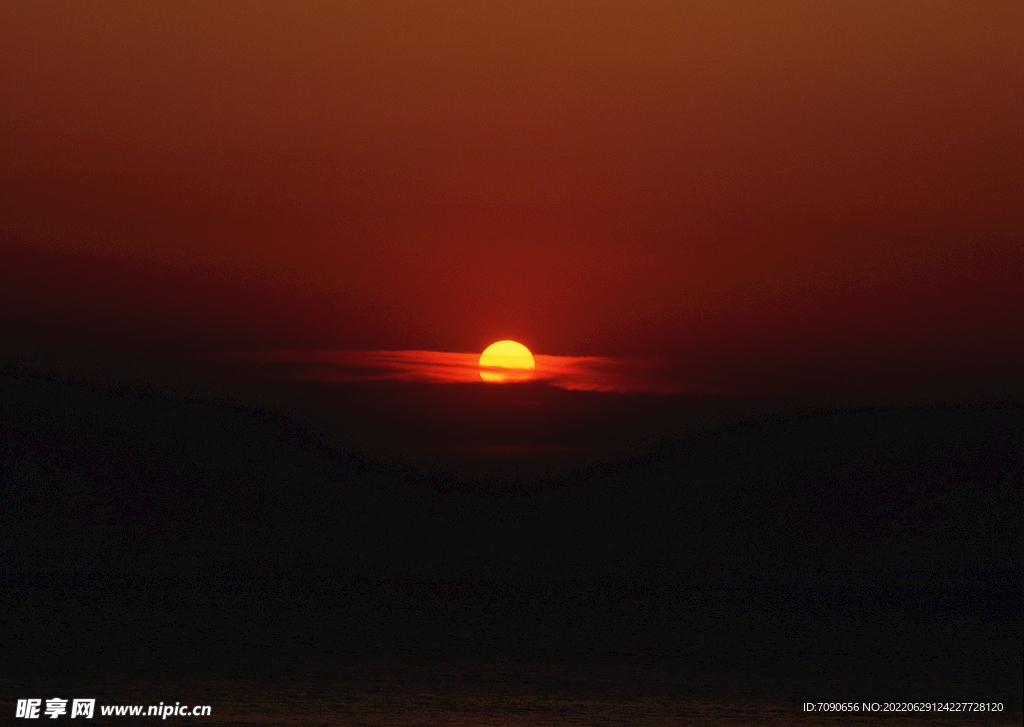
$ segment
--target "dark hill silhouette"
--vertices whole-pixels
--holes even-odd
[[[806,411],[748,419],[668,441],[641,455],[538,476],[489,480],[477,470],[471,475],[415,460],[391,458],[325,444],[292,418],[254,407],[93,385],[10,368],[2,374],[2,546],[7,572],[38,569],[306,572],[373,577],[543,577],[776,579],[801,577],[816,568],[887,579],[914,573],[955,580],[1019,577],[1020,506],[1024,466],[1024,406],[1011,402]]]
[[[667,441],[641,455],[537,474],[450,469],[443,462],[391,457],[328,444],[320,432],[267,409],[55,378],[9,367],[0,378],[0,611],[7,617],[0,639],[13,679],[33,673],[126,678],[175,670],[212,675],[346,669],[379,661],[482,660],[631,665],[683,673],[688,683],[710,676],[750,684],[782,678],[821,698],[847,699],[851,678],[864,685],[857,698],[889,698],[870,685],[914,679],[921,699],[1001,699],[1020,692],[1020,624],[1021,405],[1010,403],[810,411],[750,418]]]

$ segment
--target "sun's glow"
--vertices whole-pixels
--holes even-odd
[[[527,380],[532,377],[536,365],[533,355],[526,346],[511,340],[503,340],[492,344],[486,348],[480,356],[479,363],[481,379],[487,382],[498,383]]]
[[[197,360],[230,363],[244,362],[262,377],[279,378],[282,371],[291,371],[290,378],[311,381],[356,383],[386,381],[399,381],[423,384],[448,384],[477,382],[481,380],[480,354],[473,353],[412,350],[390,351],[266,350],[206,353],[196,355]],[[602,357],[577,357],[536,355],[536,370],[486,368],[485,372],[524,373],[531,379],[562,390],[626,393],[718,395],[735,391],[720,386],[688,381],[681,364],[670,359],[626,359]]]

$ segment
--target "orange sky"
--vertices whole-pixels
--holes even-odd
[[[1021,392],[1021,327],[1012,317],[1024,264],[1024,6],[1019,2],[570,2],[203,2],[5,2],[0,13],[0,309],[6,344],[165,345],[189,349],[292,348],[478,351],[493,340],[514,337],[541,355],[679,357],[713,379],[835,378],[932,379],[952,391],[992,382],[993,391]]]

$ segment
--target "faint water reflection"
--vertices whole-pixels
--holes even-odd
[[[197,721],[207,725],[355,725],[383,727],[430,727],[437,725],[464,727],[657,727],[685,725],[844,725],[923,725],[948,726],[970,724],[1002,725],[1019,724],[1020,711],[973,713],[924,713],[804,712],[797,694],[764,694],[776,685],[746,684],[755,694],[726,693],[713,685],[714,679],[683,679],[662,673],[627,673],[622,670],[474,664],[437,664],[430,666],[408,664],[402,667],[366,667],[331,676],[295,673],[274,678],[95,680],[73,681],[56,678],[22,683],[14,693],[75,694],[97,699],[97,704],[149,704],[169,699],[212,706],[212,714]]]

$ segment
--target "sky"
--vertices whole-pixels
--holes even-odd
[[[159,350],[182,352],[291,349],[474,352],[499,339],[516,339],[541,356],[672,358],[696,380],[767,387],[925,387],[932,398],[1021,396],[1024,386],[1018,283],[1024,268],[1024,62],[1024,7],[1018,2],[652,2],[216,2],[6,2],[0,9],[0,311],[4,351]]]

